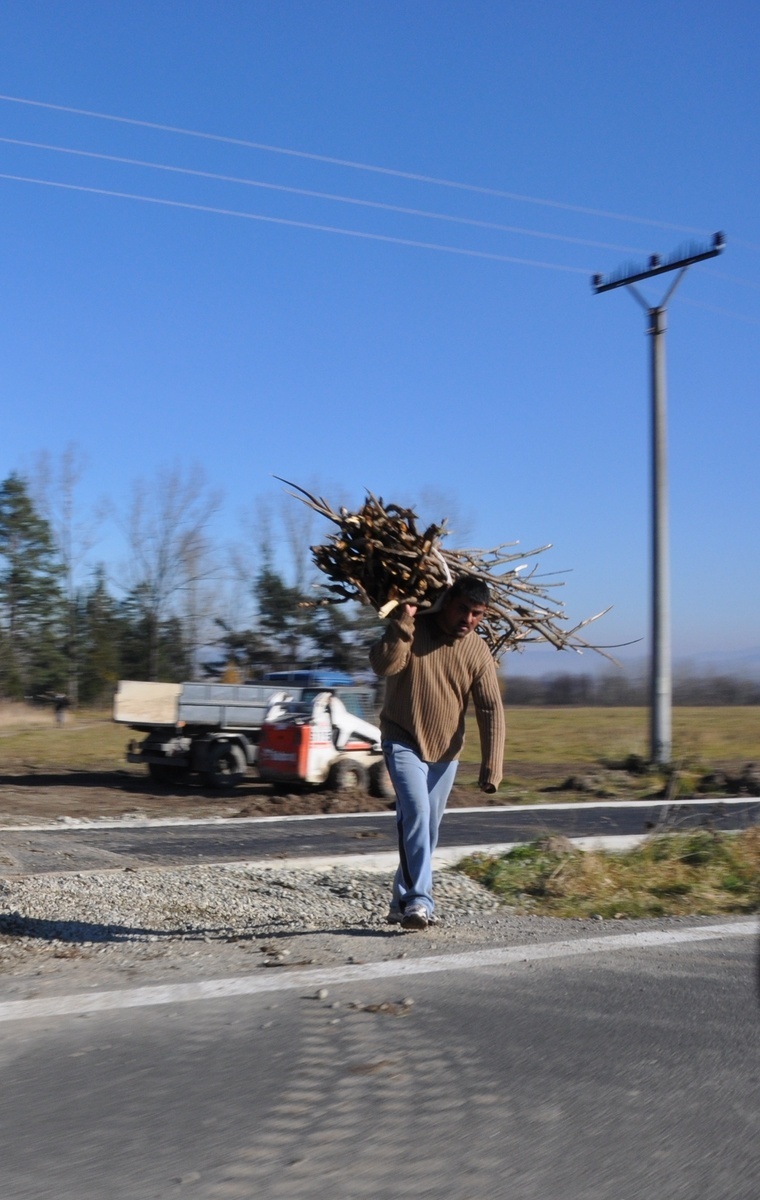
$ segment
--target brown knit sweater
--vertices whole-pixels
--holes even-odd
[[[370,649],[370,662],[377,675],[387,677],[385,702],[381,714],[382,738],[411,746],[425,762],[449,761],[459,757],[464,741],[465,714],[470,696],[473,701],[480,733],[482,763],[479,783],[497,787],[502,778],[505,729],[503,706],[494,662],[484,641],[474,631],[459,639],[445,635],[432,615],[413,617],[405,614],[396,620],[390,620],[384,637]]]

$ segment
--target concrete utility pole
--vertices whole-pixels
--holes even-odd
[[[598,274],[591,277],[595,295],[625,285],[647,314],[647,332],[651,337],[651,456],[652,556],[650,701],[650,759],[656,765],[666,765],[670,763],[672,746],[672,680],[670,634],[670,589],[669,580],[665,354],[666,308],[689,265],[716,256],[726,247],[723,233],[715,233],[711,247],[690,246],[686,251],[680,250],[663,262],[657,254],[651,256],[644,270],[626,267],[606,278]],[[674,270],[679,272],[659,305],[651,308],[634,284],[645,279]]]

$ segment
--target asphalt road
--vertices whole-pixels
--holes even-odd
[[[40,832],[22,828],[0,830],[0,874],[32,873],[111,868],[140,865],[167,866],[180,864],[261,860],[321,856],[332,859],[348,855],[393,852],[397,845],[393,813],[371,813],[347,817],[325,816],[316,818],[248,819],[177,825],[122,823],[116,827],[70,826]],[[655,828],[683,829],[706,823],[717,829],[739,829],[760,820],[760,799],[729,802],[691,801],[674,804],[580,804],[448,811],[441,828],[440,847],[485,846],[525,841],[550,833],[574,837],[643,835]]]
[[[451,968],[407,977],[361,977],[332,986],[322,999],[290,979],[279,991],[155,1006],[14,1020],[0,1024],[2,1200],[183,1200],[320,1199],[553,1200],[755,1200],[760,1174],[760,1041],[757,1035],[757,941],[749,925],[744,936],[729,933],[709,941],[619,947],[545,959],[528,946],[523,959],[492,967],[452,959]],[[395,1003],[406,995],[415,1002],[405,1008]]]

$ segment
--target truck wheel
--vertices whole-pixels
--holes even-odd
[[[208,759],[208,767],[203,773],[203,779],[210,786],[217,789],[228,787],[235,787],[244,778],[247,766],[245,756],[240,746],[232,743],[218,742],[210,749]]]
[[[152,781],[160,784],[169,786],[179,784],[186,782],[188,773],[187,768],[165,764],[149,763],[148,768],[149,775]]]
[[[367,792],[369,778],[367,770],[364,765],[353,759],[345,758],[337,760],[331,767],[327,779],[327,790],[343,793],[354,792]]]
[[[395,800],[395,793],[385,761],[381,760],[372,764],[369,769],[369,789],[372,796],[379,799],[388,800]]]

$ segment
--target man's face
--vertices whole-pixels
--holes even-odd
[[[485,605],[474,603],[463,596],[454,596],[445,600],[437,618],[439,626],[446,635],[458,638],[463,638],[476,629],[486,614],[487,609]]]

